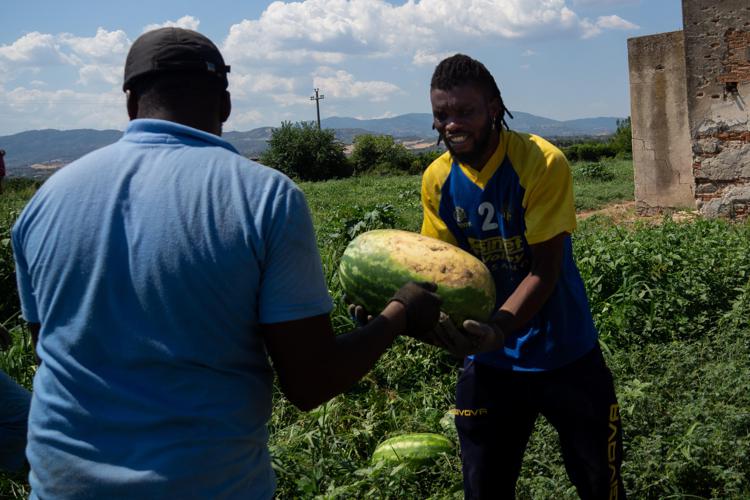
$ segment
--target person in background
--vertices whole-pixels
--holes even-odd
[[[45,182],[26,206],[11,231],[23,317],[32,326],[41,363],[36,374],[30,412],[27,454],[32,498],[272,498],[276,484],[267,445],[274,370],[283,393],[295,405],[306,411],[345,391],[366,373],[400,333],[419,336],[435,327],[441,302],[432,283],[406,283],[372,322],[347,334],[334,335],[329,315],[332,308],[307,204],[301,190],[280,172],[243,158],[220,134],[232,108],[227,84],[230,69],[213,42],[197,32],[172,27],[146,32],[132,44],[125,63],[123,88],[130,122],[121,140],[67,165]]]
[[[27,423],[31,394],[5,373],[0,370],[0,471],[7,472],[22,472],[26,463],[24,450],[26,445]],[[12,345],[12,337],[6,328],[0,324],[0,350],[8,350]]]
[[[558,148],[536,135],[510,131],[504,117],[508,113],[494,78],[481,62],[458,53],[438,63],[429,85],[434,127],[449,150],[430,165],[423,175],[421,193],[423,212],[422,234],[455,244],[479,257],[493,273],[497,291],[497,311],[491,324],[499,339],[494,350],[467,357],[457,383],[455,418],[461,449],[464,489],[466,499],[513,499],[524,452],[538,415],[543,415],[557,430],[568,475],[582,499],[625,499],[621,474],[622,436],[620,416],[612,376],[602,357],[584,286],[572,255],[571,234],[576,227],[571,174],[568,162]],[[449,321],[442,320],[440,329],[456,328]]]
[[[3,184],[6,174],[6,169],[4,157],[5,157],[6,152],[4,149],[0,149],[0,194],[2,194],[3,190]]]

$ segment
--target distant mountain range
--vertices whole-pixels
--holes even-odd
[[[48,129],[28,131],[6,136],[0,136],[0,149],[6,149],[6,165],[10,176],[45,177],[58,168],[93,150],[115,142],[122,136],[122,131],[81,129],[64,131]],[[437,135],[432,129],[432,115],[428,113],[413,113],[393,117],[377,119],[360,119],[344,117],[331,117],[321,120],[321,127],[334,129],[337,139],[346,144],[351,144],[356,136],[369,133],[390,135],[411,148],[423,148],[436,141]],[[560,121],[521,112],[513,112],[514,118],[508,120],[511,129],[538,134],[547,138],[560,138],[578,136],[601,136],[615,133],[618,117],[605,117]],[[273,127],[262,127],[244,132],[225,132],[223,138],[230,142],[245,156],[257,157],[265,150],[272,133]]]

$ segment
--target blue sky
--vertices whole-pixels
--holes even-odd
[[[375,118],[430,111],[428,91],[431,72],[442,57],[461,51],[482,61],[495,76],[508,108],[556,119],[629,115],[627,38],[682,29],[681,0],[310,0],[291,2],[208,0],[164,0],[113,2],[81,0],[3,0],[0,22],[0,136],[31,129],[124,128],[127,122],[121,85],[123,63],[130,44],[144,31],[158,26],[175,25],[198,30],[214,40],[231,66],[230,85],[234,108],[225,130],[247,130],[262,126],[277,126],[282,121],[315,120],[315,105],[309,98],[317,86],[326,97],[321,103],[321,117],[336,116]]]

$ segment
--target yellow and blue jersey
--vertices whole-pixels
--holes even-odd
[[[497,307],[501,306],[530,271],[531,257],[530,245],[546,241],[561,233],[569,233],[565,239],[563,261],[558,281],[554,291],[539,313],[516,334],[507,338],[503,350],[474,356],[477,361],[519,371],[537,371],[555,369],[576,360],[594,347],[597,337],[583,283],[573,258],[570,235],[576,226],[571,173],[566,159],[559,149],[538,136],[503,130],[497,149],[484,167],[478,171],[457,161],[447,152],[433,162],[423,175],[421,196],[424,213],[422,234],[452,243],[472,253],[485,263],[492,273],[497,289]]]

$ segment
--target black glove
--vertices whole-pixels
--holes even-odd
[[[350,318],[355,322],[358,327],[363,327],[371,321],[373,317],[363,306],[351,303],[347,306],[347,310]]]
[[[426,282],[419,283],[411,281],[400,288],[388,302],[397,301],[404,305],[406,312],[406,334],[418,338],[424,335],[432,330],[438,322],[442,300],[435,292],[437,291],[437,284]]]
[[[13,344],[13,340],[11,335],[7,329],[4,326],[0,325],[0,352],[10,348]]]
[[[504,334],[495,324],[481,323],[471,320],[464,321],[462,329],[457,328],[453,322],[446,314],[441,312],[438,324],[420,340],[447,350],[454,356],[461,359],[468,355],[491,351],[502,347],[504,340]]]

